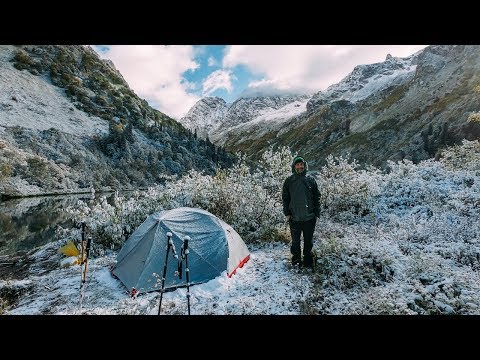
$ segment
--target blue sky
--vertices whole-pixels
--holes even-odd
[[[198,100],[206,96],[219,96],[229,104],[242,96],[257,94],[316,93],[339,81],[351,72],[356,65],[383,61],[387,54],[404,57],[422,49],[425,45],[230,45],[203,45],[199,46],[181,45],[97,45],[92,46],[102,58],[111,59],[130,86],[140,97],[145,99],[155,108],[177,119],[185,115]]]
[[[196,85],[189,92],[200,97],[207,96],[217,96],[223,98],[227,103],[231,103],[239,97],[243,89],[247,88],[250,82],[254,80],[260,80],[262,76],[253,74],[245,65],[241,64],[236,66],[227,73],[223,69],[222,65],[227,46],[223,45],[214,45],[210,46],[194,46],[195,52],[194,60],[199,64],[199,68],[186,71],[183,75],[185,80]],[[210,80],[204,88],[204,83],[212,73],[216,75],[210,77]]]

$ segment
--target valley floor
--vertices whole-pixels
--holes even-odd
[[[23,280],[0,281],[0,286],[23,288],[24,292],[14,307],[4,313],[11,315],[36,314],[93,314],[156,315],[158,311],[159,292],[141,294],[136,298],[131,298],[122,283],[111,275],[109,269],[115,262],[116,253],[112,252],[103,257],[94,258],[89,263],[89,268],[83,301],[80,305],[80,267],[76,265],[68,268],[60,268],[59,263],[63,256],[56,253],[59,243],[50,243],[34,254],[36,261],[31,265],[28,276]],[[201,315],[208,314],[216,315],[237,314],[280,314],[285,315],[301,313],[301,306],[312,287],[312,274],[292,270],[289,265],[290,257],[288,244],[275,243],[258,246],[249,246],[251,253],[251,259],[229,279],[225,273],[207,283],[191,286],[191,314]],[[181,315],[187,314],[186,288],[181,288],[164,294],[161,313]]]

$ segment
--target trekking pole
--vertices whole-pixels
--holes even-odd
[[[185,270],[187,286],[187,297],[188,311],[188,315],[190,315],[190,299],[189,284],[190,286],[189,280],[189,276],[188,257],[189,252],[188,247],[188,243],[191,237],[187,236],[184,239],[183,249],[182,250],[185,255]]]
[[[92,238],[90,237],[88,237],[85,251],[85,260],[83,261],[85,264],[85,266],[82,272],[81,291],[86,281],[86,276],[88,268],[88,261],[91,245]]]
[[[167,232],[167,248],[164,265],[162,280],[162,284],[160,292],[160,298],[158,311],[158,315],[160,315],[162,302],[164,290],[165,290],[165,283],[167,268],[168,257],[171,246],[172,248],[173,243],[172,238],[172,234],[171,232]]]
[[[88,268],[88,261],[90,250],[92,238],[88,236],[85,251],[85,260],[83,260],[82,265],[83,267],[83,262],[85,263],[85,267],[83,269],[82,273],[82,277],[80,289],[80,307],[82,307],[82,304],[84,296],[85,287],[84,287],[86,280],[86,276]]]
[[[81,231],[81,256],[80,260],[81,270],[81,284],[80,289],[82,285],[83,276],[83,268],[85,249],[85,240],[86,228],[86,224],[87,223],[83,222],[81,224],[82,233]]]

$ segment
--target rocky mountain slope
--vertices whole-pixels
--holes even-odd
[[[439,150],[448,145],[459,143],[465,138],[471,140],[480,137],[480,125],[475,116],[480,109],[479,103],[480,89],[480,46],[430,46],[407,58],[401,59],[389,57],[383,63],[359,66],[339,84],[331,87],[324,94],[320,93],[314,96],[307,106],[308,110],[297,127],[275,139],[277,144],[289,144],[296,150],[315,160],[320,165],[328,154],[345,155],[349,154],[361,162],[384,167],[387,160],[400,160],[405,158],[415,162],[440,155]],[[347,92],[336,92],[349,83],[353,84]]]
[[[434,45],[405,58],[399,58],[388,55],[384,62],[356,66],[351,73],[341,81],[307,99],[297,99],[295,105],[296,112],[284,111],[284,118],[265,115],[254,118],[248,111],[238,112],[233,121],[217,120],[223,125],[211,134],[212,141],[223,146],[229,151],[244,151],[254,160],[269,146],[286,145],[310,159],[310,165],[317,167],[322,165],[329,154],[350,156],[364,163],[384,167],[387,160],[409,159],[415,162],[439,155],[439,150],[448,145],[459,143],[464,138],[471,140],[480,137],[480,46],[448,45]],[[263,100],[248,99],[250,106]],[[282,108],[269,109],[270,113],[282,112]],[[238,103],[242,104],[247,101],[239,98]]]
[[[267,130],[271,127],[277,128],[286,120],[304,111],[310,95],[278,95],[274,96],[246,96],[240,98],[228,106],[224,100],[219,98],[207,97],[200,100],[193,106],[185,117],[179,120],[181,123],[192,131],[196,130],[199,135],[203,137],[209,137],[216,144],[220,146],[228,142],[227,139],[235,134],[239,134],[246,138],[250,132],[258,135],[258,131],[263,131]]]
[[[228,107],[224,99],[216,97],[205,97],[198,101],[180,121],[182,124],[193,132],[196,132],[198,136],[205,138],[211,134],[213,129],[216,129],[227,113]]]
[[[116,189],[145,187],[162,181],[165,175],[180,174],[192,168],[213,173],[218,166],[230,166],[233,157],[206,141],[194,138],[194,134],[173,119],[149,106],[147,102],[136,95],[110,61],[101,60],[93,50],[86,46],[15,46],[1,45],[0,50],[0,197],[81,191],[91,187]]]

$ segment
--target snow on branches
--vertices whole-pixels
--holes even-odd
[[[389,162],[386,170],[372,168],[360,169],[356,162],[330,156],[316,177],[321,195],[321,217],[317,224],[314,240],[314,247],[319,255],[318,276],[313,277],[314,286],[302,308],[308,313],[353,314],[479,314],[480,310],[480,149],[478,141],[464,141],[463,144],[446,149],[437,161],[431,159],[415,164],[410,161]],[[220,170],[213,177],[193,170],[181,178],[173,178],[161,186],[137,193],[128,200],[117,195],[111,205],[104,198],[97,204],[81,203],[69,212],[77,222],[85,220],[105,247],[120,248],[127,234],[134,230],[151,212],[183,206],[199,207],[211,212],[231,225],[247,243],[255,241],[290,241],[282,211],[281,188],[286,177],[290,175],[292,154],[288,148],[265,152],[255,168],[249,168],[243,156],[233,168]]]

